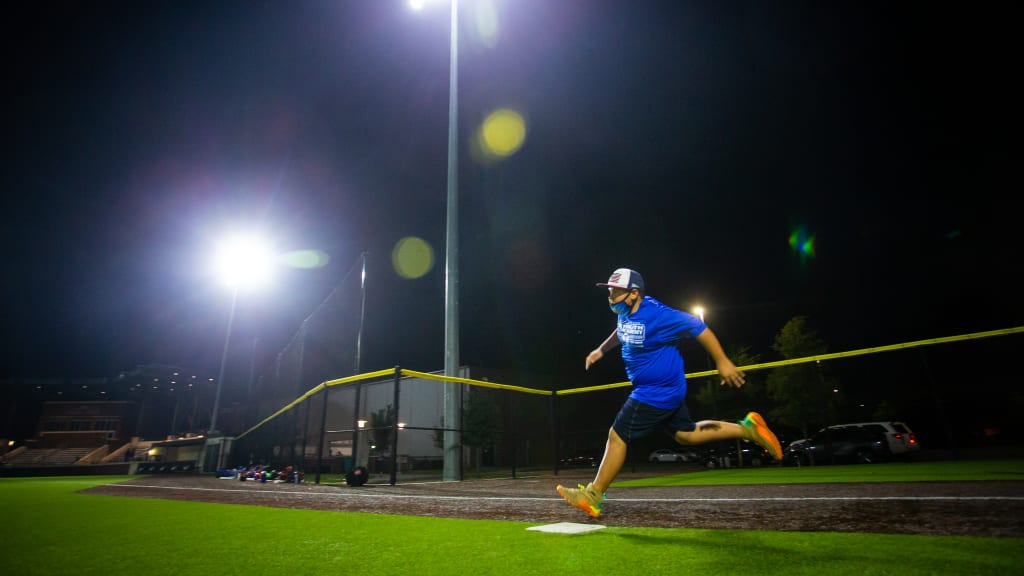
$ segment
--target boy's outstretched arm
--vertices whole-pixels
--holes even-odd
[[[721,378],[721,385],[729,385],[737,388],[743,386],[745,379],[743,372],[737,369],[733,362],[727,357],[719,341],[716,336],[710,328],[706,327],[704,331],[699,334],[696,339],[704,348],[711,357],[715,364]]]
[[[588,370],[595,363],[599,360],[609,351],[613,349],[620,344],[617,334],[617,330],[613,330],[609,337],[597,348],[590,352],[587,356],[585,362],[585,369]]]

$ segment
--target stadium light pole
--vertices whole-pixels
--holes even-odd
[[[220,403],[226,371],[227,359],[240,289],[244,286],[255,287],[263,284],[268,280],[273,256],[263,239],[250,235],[239,235],[226,239],[218,248],[214,257],[214,268],[221,281],[230,288],[232,294],[226,333],[221,359],[210,426],[208,436],[212,437],[220,435],[217,428]]]
[[[217,381],[210,427],[208,434],[211,437],[219,435],[217,428],[218,415],[223,383],[227,361],[227,358],[235,313],[237,305],[238,294],[239,290],[237,284],[231,288],[231,301],[224,343],[221,358]]]
[[[367,252],[363,251],[361,255],[360,292],[361,297],[360,306],[360,316],[356,344],[356,353],[354,363],[354,374],[359,375],[361,371],[361,358],[365,311],[365,300],[366,262]],[[353,469],[359,465],[359,443],[360,439],[359,430],[366,426],[366,421],[360,418],[360,409],[363,381],[359,380],[355,384],[354,414],[355,422],[352,441],[351,455]],[[326,391],[325,393],[324,409],[326,410]]]
[[[458,376],[459,360],[459,301],[458,230],[458,169],[457,104],[458,36],[458,0],[451,0],[450,45],[449,122],[448,169],[446,232],[446,243],[445,374],[450,377]],[[461,385],[448,381],[445,387],[446,435],[449,439],[445,443],[444,480],[461,480],[460,434],[456,431],[461,429]]]
[[[458,377],[459,361],[459,313],[458,188],[458,138],[457,134],[458,118],[458,0],[450,0],[450,59],[449,88],[446,223],[445,306],[445,338],[444,371],[446,377]],[[443,480],[453,481],[462,479],[461,469],[460,440],[462,387],[457,383],[446,381],[444,385],[444,451]],[[424,0],[410,0],[410,7],[417,10],[423,7]]]

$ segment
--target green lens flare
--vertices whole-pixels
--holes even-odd
[[[322,251],[318,250],[298,250],[285,253],[279,256],[280,264],[290,267],[301,269],[310,269],[321,268],[327,265],[330,260],[329,255]]]

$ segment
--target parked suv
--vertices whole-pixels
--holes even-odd
[[[893,455],[903,454],[916,451],[920,449],[916,436],[905,423],[889,421],[887,422],[873,422],[846,424],[833,426],[833,428],[852,427],[861,427],[875,430],[884,434],[887,440],[890,451]]]
[[[806,440],[793,442],[784,450],[783,465],[795,466],[838,463],[873,463],[887,460],[892,454],[884,430],[876,426],[840,425],[822,429]]]

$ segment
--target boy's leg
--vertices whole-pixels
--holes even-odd
[[[610,429],[605,451],[595,480],[586,486],[581,485],[577,488],[569,488],[561,485],[557,485],[557,491],[564,499],[575,507],[587,512],[591,516],[595,518],[600,516],[605,492],[607,488],[617,475],[624,463],[627,451],[627,445],[613,429]]]
[[[753,442],[766,449],[775,460],[782,460],[782,454],[781,447],[775,435],[768,427],[761,415],[755,412],[751,412],[739,423],[716,421],[706,421],[698,422],[694,431],[675,431],[675,440],[682,444],[700,444],[720,440],[739,438]]]
[[[625,438],[642,438],[657,426],[667,421],[674,412],[646,405],[630,397],[620,410],[609,432],[604,455],[595,480],[586,486],[575,488],[569,488],[559,485],[556,490],[569,503],[596,518],[600,515],[605,491],[619,473],[625,461],[628,446]]]
[[[715,441],[728,439],[743,438],[743,430],[740,424],[722,421],[705,420],[697,423],[695,429],[691,431],[685,431],[679,430],[675,432],[674,437],[677,442],[681,444],[690,445],[702,444]]]
[[[596,476],[592,484],[598,492],[603,494],[618,474],[624,464],[626,458],[628,446],[619,436],[613,428],[610,428],[605,451]]]

